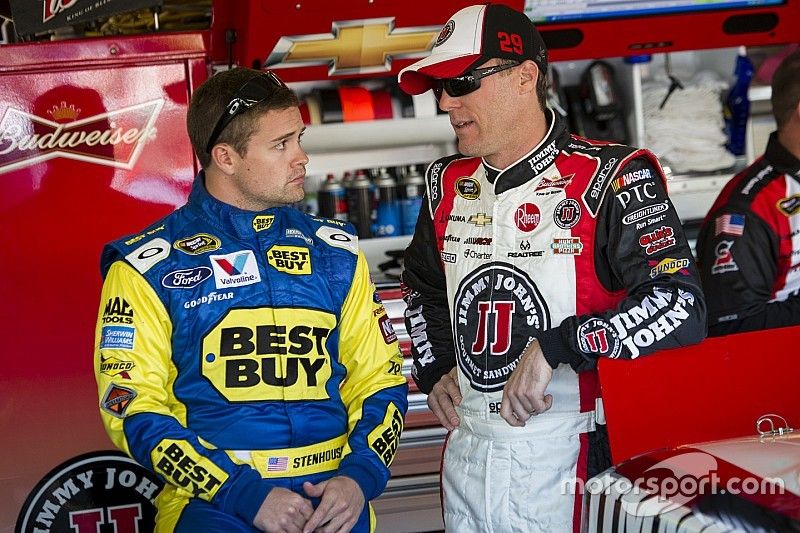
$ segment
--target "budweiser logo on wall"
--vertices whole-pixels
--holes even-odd
[[[0,123],[0,173],[6,172],[58,157],[130,170],[135,164],[146,142],[156,137],[155,123],[164,102],[161,98],[124,108],[79,119],[81,109],[64,101],[46,112],[53,120],[42,117],[11,107],[7,108]]]

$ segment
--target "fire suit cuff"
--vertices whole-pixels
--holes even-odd
[[[223,504],[223,510],[242,518],[248,525],[252,525],[255,517],[273,485],[266,480],[262,479],[256,471],[252,469],[252,472],[248,472],[235,482],[230,488]]]
[[[345,476],[354,480],[360,488],[366,501],[371,501],[381,494],[385,487],[386,481],[377,478],[374,471],[374,467],[368,468],[360,464],[351,463],[347,464],[340,464],[337,475]]]
[[[574,368],[579,367],[585,364],[583,357],[579,354],[574,352],[570,346],[562,336],[561,328],[558,327],[537,333],[537,338],[543,353],[545,359],[553,369],[557,368],[559,364],[564,363],[568,364]]]

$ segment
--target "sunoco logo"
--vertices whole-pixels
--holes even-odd
[[[92,452],[68,460],[49,472],[33,489],[20,510],[15,529],[16,533],[40,532],[115,533],[154,530],[156,509],[153,501],[163,488],[163,482],[154,474],[120,452]]]
[[[58,157],[129,170],[133,168],[147,141],[156,138],[155,122],[165,102],[159,99],[66,123],[55,122],[11,107],[7,108],[0,124],[0,173],[6,172]],[[113,146],[114,158],[108,158],[109,146]],[[36,129],[43,133],[32,133]]]
[[[506,263],[491,263],[477,269],[461,282],[455,297],[454,329],[456,333],[457,361],[474,389],[485,392],[501,390],[517,364],[518,358],[531,338],[539,331],[550,328],[549,312],[537,287],[524,271]]]

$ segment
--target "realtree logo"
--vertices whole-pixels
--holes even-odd
[[[135,164],[146,142],[156,137],[155,122],[164,103],[163,99],[158,99],[66,123],[55,122],[11,107],[7,108],[0,124],[0,173],[6,172],[58,157],[130,170]]]

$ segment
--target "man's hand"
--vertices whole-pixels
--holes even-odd
[[[365,505],[365,498],[358,484],[351,478],[344,476],[337,476],[315,485],[309,482],[304,482],[303,487],[307,495],[322,499],[303,529],[303,533],[310,533],[316,531],[322,533],[345,533],[350,531],[356,523]]]
[[[309,499],[304,498],[300,495],[287,489],[276,487],[271,489],[254,518],[253,525],[260,530],[269,533],[300,533],[314,511],[313,507]]]
[[[545,359],[538,341],[534,340],[524,351],[504,388],[500,414],[511,426],[524,426],[526,421],[532,416],[547,411],[552,406],[552,395],[545,395],[544,392],[552,377],[553,369]]]
[[[448,431],[452,431],[460,422],[454,407],[460,404],[462,399],[458,381],[458,370],[455,366],[448,374],[443,375],[440,379],[433,387],[427,398],[427,404],[439,421]]]

